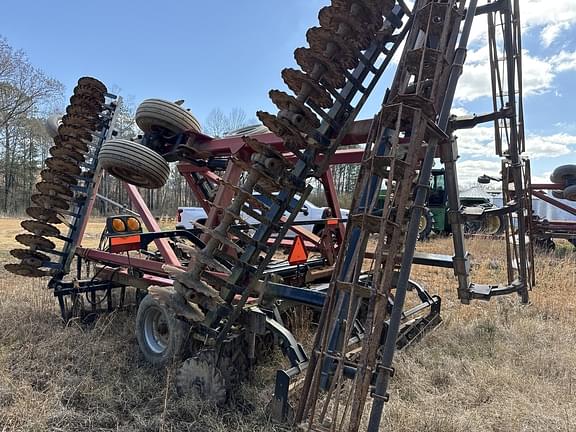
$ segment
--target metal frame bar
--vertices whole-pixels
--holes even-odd
[[[571,214],[576,216],[576,206],[574,207],[561,202],[551,197],[540,191],[532,190],[531,193],[534,196],[550,204]],[[550,189],[556,189],[555,187]]]
[[[138,190],[135,186],[122,182],[127,191],[132,203],[136,208],[144,224],[148,230],[156,232],[161,230],[158,224],[145,202]],[[162,255],[166,263],[172,265],[176,266],[180,265],[180,261],[171,247],[167,239],[162,238],[155,240],[155,243]]]

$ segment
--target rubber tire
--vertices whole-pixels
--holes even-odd
[[[132,185],[149,189],[154,189],[162,187],[168,179],[170,172],[170,167],[163,157],[147,147],[138,143],[121,139],[108,140],[103,144],[98,157],[101,167],[105,169],[113,176]]]
[[[559,199],[565,199],[563,191],[553,190],[552,189],[551,193],[554,198]]]
[[[535,249],[539,250],[539,251],[547,253],[552,252],[556,249],[556,245],[554,241],[550,238],[546,239],[540,238],[536,238],[534,241],[534,245]]]
[[[199,122],[191,113],[175,103],[159,99],[147,99],[140,104],[135,114],[135,119],[136,123],[141,130],[146,133],[150,133],[158,128],[162,128],[177,134],[192,130],[199,133],[201,132],[201,127]]]
[[[313,227],[313,234],[314,234],[321,237],[323,231],[326,225],[325,223],[320,223],[322,224],[315,224]],[[321,219],[325,220],[331,217],[331,210],[329,207],[325,207],[327,208],[324,208],[322,213],[321,215]]]
[[[432,231],[434,223],[434,219],[432,211],[428,208],[424,207],[421,217],[424,217],[426,221],[426,224],[423,229],[419,232],[418,239],[422,241],[426,240],[429,236]]]
[[[314,227],[313,228],[312,233],[320,237],[324,228],[324,225],[322,224],[316,224],[312,226]]]
[[[563,194],[565,199],[572,201],[576,201],[576,185],[572,185],[564,189]]]
[[[61,124],[62,126],[62,115],[56,114],[50,116],[46,119],[45,126],[46,129],[51,138],[55,138],[59,134],[58,129]]]
[[[554,183],[564,184],[567,178],[571,177],[576,178],[576,165],[570,164],[572,165],[566,165],[560,166],[555,169],[550,176],[550,180]]]
[[[146,295],[139,304],[136,319],[135,333],[141,353],[147,362],[156,367],[161,368],[170,365],[174,361],[180,361],[186,356],[188,336],[191,328],[184,322],[178,319],[170,312],[166,308],[161,306],[152,296]],[[168,327],[169,337],[169,341],[165,350],[161,354],[152,349],[146,339],[146,319],[149,314],[158,311],[163,314]]]

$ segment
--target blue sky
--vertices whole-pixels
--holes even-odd
[[[252,118],[258,109],[274,110],[266,94],[273,88],[286,89],[279,75],[284,67],[294,66],[293,49],[305,45],[305,31],[317,23],[317,12],[329,0],[253,0],[249,1],[215,0],[207,2],[165,0],[159,3],[148,0],[128,2],[104,0],[97,2],[68,1],[36,2],[6,0],[0,16],[0,32],[15,49],[24,49],[33,64],[64,83],[68,95],[78,77],[93,75],[137,103],[149,97],[186,100],[186,105],[202,122],[214,107],[226,111],[239,106]],[[537,180],[544,180],[557,165],[576,162],[576,118],[572,104],[576,97],[573,77],[576,70],[576,7],[573,0],[521,0],[524,28],[524,67],[526,124],[528,147]],[[490,105],[484,34],[484,18],[476,23],[467,64],[455,105],[457,113],[485,112]],[[499,162],[493,155],[490,127],[459,132],[461,150],[460,171],[462,182],[469,182],[483,172],[497,174]],[[368,103],[361,117],[370,117],[378,110],[385,88],[392,79],[388,73]]]

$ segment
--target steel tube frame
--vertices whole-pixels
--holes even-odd
[[[409,223],[405,247],[406,252],[403,257],[396,287],[395,299],[391,314],[386,338],[382,354],[382,367],[378,369],[374,393],[378,395],[385,395],[390,381],[390,373],[396,348],[396,339],[400,328],[410,273],[418,235],[418,224],[425,201],[435,155],[438,138],[431,138],[419,177],[419,183],[413,205],[413,213]],[[458,46],[455,52],[448,84],[438,123],[439,130],[446,130],[457,84],[462,71],[467,51],[467,45],[477,5],[477,0],[471,0],[466,15]],[[374,399],[368,425],[367,432],[378,432],[385,400],[378,397]]]
[[[135,186],[122,182],[127,191],[131,201],[138,211],[144,224],[148,230],[156,232],[161,230],[160,227],[149,209],[141,195]],[[162,238],[154,240],[154,241],[164,259],[166,264],[176,266],[180,266],[180,261],[171,247],[167,239]]]
[[[505,0],[503,7],[504,19],[504,45],[507,55],[507,91],[509,108],[516,114],[516,63],[517,59],[512,55],[515,51],[514,46],[512,6],[511,0]],[[519,141],[517,120],[515,116],[510,116],[509,119],[510,124],[508,129],[510,134],[509,142],[512,177],[516,192],[515,197],[519,204],[521,210],[526,208],[525,200],[526,196],[517,192],[525,190],[522,175],[522,163],[520,159],[520,153],[521,149],[518,146]],[[528,284],[528,275],[526,271],[528,267],[527,260],[527,256],[526,233],[528,232],[526,222],[526,215],[518,213],[518,239],[519,263],[518,276],[521,281]],[[526,294],[523,294],[523,301],[528,302]],[[526,285],[525,292],[529,289]]]
[[[192,177],[193,172],[201,175],[213,183],[221,181],[220,177],[205,167],[197,167],[189,163],[178,163],[178,170],[197,198],[202,206],[213,219],[206,224],[212,226],[217,224],[215,213],[216,207],[225,207],[231,200],[233,193],[222,192],[226,188],[220,188],[213,205],[206,199],[197,183]],[[123,186],[127,191],[130,200],[149,232],[157,232],[161,230],[140,192],[135,186],[123,182]],[[203,145],[203,151],[208,151],[212,154],[230,157],[246,149],[246,144],[238,137],[206,141]],[[341,212],[331,173],[328,169],[320,180],[325,186],[326,198],[334,216],[341,220]],[[365,120],[355,122],[350,133],[343,139],[343,143],[350,144],[358,144],[365,141],[367,134],[366,127],[370,122]],[[363,149],[344,149],[337,152],[331,164],[359,163],[363,153]],[[154,241],[166,264],[180,266],[181,262],[176,256],[167,239],[161,238]],[[313,246],[318,247],[320,242],[319,237],[301,226],[293,225],[290,230],[301,236]],[[223,180],[234,184],[238,182],[242,171],[236,164],[229,163]],[[285,151],[282,140],[273,134],[267,133],[262,135],[257,135],[258,140],[269,142],[281,151]],[[98,256],[97,261],[104,262],[117,263],[112,254],[100,255],[97,249],[84,248],[85,252],[92,249],[94,253],[84,254],[84,258],[88,259]],[[90,214],[98,192],[101,179],[104,173],[99,170],[88,204],[89,208],[86,214]],[[150,268],[142,262],[132,261],[133,265],[144,271],[159,272],[159,267]],[[78,238],[80,244],[89,218],[85,217]],[[340,221],[339,230],[344,231],[344,223]],[[322,155],[317,158],[321,161],[326,157]],[[286,223],[286,218],[282,217],[281,221]]]
[[[531,193],[534,196],[548,203],[569,213],[576,216],[576,208],[561,202],[551,197],[540,191],[532,190]]]

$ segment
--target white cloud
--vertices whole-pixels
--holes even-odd
[[[555,71],[560,72],[572,71],[576,70],[576,51],[568,52],[563,50],[549,58],[548,61],[552,64]]]
[[[545,158],[554,158],[569,154],[573,151],[570,146],[576,145],[576,136],[562,133],[547,136],[533,135],[528,135],[526,138],[526,154],[532,159]]]
[[[549,47],[558,37],[562,32],[567,30],[571,27],[572,23],[570,22],[558,22],[552,23],[547,25],[541,30],[540,35],[541,40],[544,47]]]
[[[550,175],[552,171],[549,171],[545,172],[541,175],[536,175],[532,174],[531,176],[531,180],[532,184],[545,184],[550,182]]]
[[[576,23],[576,8],[573,0],[520,0],[520,12],[523,34],[533,31],[538,31],[541,43],[545,48],[549,46],[558,39],[562,32],[567,30]],[[486,21],[482,19],[476,19],[473,26],[470,40],[476,42],[481,41],[486,39]],[[481,1],[480,5],[488,3],[485,1]]]
[[[467,160],[463,161],[459,161],[457,164],[458,175],[460,188],[461,189],[467,186],[477,185],[477,180],[478,176],[486,174],[495,177],[499,177],[501,168],[501,162],[496,160]]]
[[[573,0],[521,0],[520,5],[520,12],[524,37],[532,32],[539,35],[542,46],[547,49],[553,43],[561,38],[562,34],[573,26],[576,22],[576,7]],[[491,90],[490,67],[488,59],[487,32],[486,20],[476,18],[471,34],[468,55],[462,76],[460,80],[456,95],[457,100],[469,102],[482,97],[491,96]],[[525,96],[541,94],[552,90],[555,79],[558,73],[576,70],[576,51],[561,51],[548,57],[537,57],[524,50],[523,55],[523,80]],[[486,1],[481,1],[479,5],[486,4]],[[501,45],[498,51],[503,51]]]
[[[576,51],[562,51],[547,58],[540,58],[531,55],[528,51],[523,50],[523,84],[524,96],[543,94],[551,90],[555,79],[558,73],[576,70]],[[488,51],[485,47],[470,51],[455,95],[457,100],[469,102],[484,97],[491,97],[491,87],[490,66],[488,56]]]
[[[493,127],[483,126],[478,126],[471,129],[463,129],[456,132],[458,143],[459,154],[466,156],[482,156],[486,157],[495,156],[494,139],[494,131]]]
[[[556,40],[561,33],[569,28],[576,23],[576,10],[573,0],[521,0],[521,18],[524,31],[529,31],[533,28],[540,29],[540,36],[542,44],[547,47]]]
[[[460,116],[464,116],[472,114],[464,107],[460,106],[453,106],[451,109],[451,115]]]
[[[484,63],[475,64],[467,63],[464,67],[463,75],[460,78],[455,95],[456,100],[465,101],[472,101],[481,97],[491,95],[491,84],[488,61]]]
[[[523,84],[524,96],[528,96],[537,94],[541,94],[548,91],[552,85],[557,72],[555,65],[549,61],[550,60],[531,56],[528,51],[524,51],[522,59],[523,69]]]
[[[526,150],[525,154],[532,159],[549,158],[555,158],[572,153],[576,147],[576,135],[572,135],[565,133],[558,133],[551,135],[542,135],[531,133],[526,135]],[[463,129],[456,132],[458,143],[459,155],[469,157],[495,157],[494,130],[492,126],[478,126],[471,129]]]

